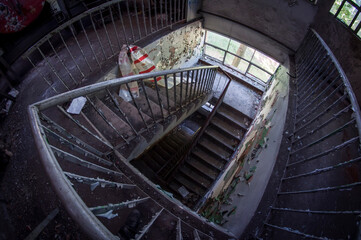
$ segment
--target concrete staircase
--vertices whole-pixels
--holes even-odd
[[[210,112],[201,108],[185,121],[180,126],[158,142],[140,157],[131,163],[140,170],[147,177],[169,191],[184,204],[191,208],[202,198],[211,187],[222,171],[239,145],[250,124],[252,119],[235,109],[224,103],[222,103],[211,120],[205,131],[193,149],[188,153],[190,146],[202,125],[204,124]],[[216,100],[212,98],[208,103],[215,104]]]
[[[134,238],[139,239],[145,237],[155,239],[182,238],[211,239],[227,239],[232,236],[222,229],[208,224],[197,215],[180,207],[178,203],[170,198],[152,183],[142,177],[136,169],[127,163],[141,154],[147,147],[151,146],[168,133],[210,99],[216,67],[199,67],[191,69],[170,71],[173,77],[183,79],[177,86],[169,89],[160,86],[155,82],[143,81],[156,76],[168,77],[168,71],[129,77],[126,82],[117,79],[74,90],[43,101],[32,106],[29,109],[36,140],[43,163],[55,190],[72,217],[95,239],[116,239],[117,230],[124,224],[133,207],[140,211],[140,225]],[[170,157],[172,153],[185,139],[170,136],[166,136],[167,144],[154,146],[163,156]],[[129,93],[132,100],[128,102],[118,96],[119,88],[127,89],[132,81],[139,84],[139,97]],[[80,114],[70,114],[66,110],[73,99],[83,95],[87,101]],[[161,158],[155,158],[150,166],[154,167],[161,164]]]
[[[190,207],[194,207],[197,202],[206,194],[227,164],[240,143],[250,124],[252,119],[224,103],[222,103],[211,120],[204,133],[200,138],[198,142],[179,168],[170,181],[169,185],[173,192]],[[198,111],[205,119],[208,115],[208,113],[202,109]],[[191,194],[181,194],[181,189],[185,189]],[[216,101],[210,101],[214,103]]]

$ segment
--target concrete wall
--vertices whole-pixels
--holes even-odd
[[[295,6],[289,3],[295,1],[277,0],[208,0],[203,2],[202,11],[209,12],[230,19],[229,20],[209,14],[203,13],[205,19],[204,26],[207,29],[213,30],[238,40],[258,49],[268,55],[285,64],[288,55],[297,49],[307,31],[308,27],[312,21],[317,11],[317,7],[309,3],[305,0],[297,0]]]
[[[236,206],[236,212],[227,219],[229,221],[222,225],[232,232],[237,236],[241,234],[256,210],[265,190],[274,167],[275,166],[285,124],[287,110],[288,106],[289,88],[289,77],[286,73],[289,71],[287,67],[282,66],[277,72],[274,79],[269,88],[264,95],[261,102],[260,112],[258,112],[252,125],[245,136],[243,144],[235,159],[226,169],[218,181],[210,195],[208,202],[215,202],[215,199],[224,199],[224,196],[229,192],[227,188],[238,179],[241,179],[236,186],[234,192],[230,197],[231,205],[224,204],[220,212],[228,210],[232,207]]]
[[[143,47],[147,52],[149,57],[154,63],[157,71],[181,68],[191,67],[198,62],[202,55],[204,40],[204,35],[202,31],[201,21],[197,21],[174,31],[162,37]],[[98,81],[103,81],[113,79],[120,76],[119,65],[115,65],[108,73],[101,77]]]
[[[197,21],[168,34],[165,36],[153,42],[145,47],[144,48],[148,53],[149,57],[154,61],[157,70],[161,71],[162,70],[190,67],[197,63],[202,54],[203,43],[204,35],[203,37],[201,22]]]
[[[319,1],[319,9],[315,18],[314,22],[311,26],[317,31],[330,48],[340,63],[342,67],[352,86],[354,92],[357,98],[359,105],[361,104],[361,40],[350,31],[344,24],[340,22],[331,14],[329,12],[334,1]]]

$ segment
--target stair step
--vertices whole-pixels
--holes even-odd
[[[218,112],[228,116],[229,118],[238,123],[241,123],[245,125],[247,129],[250,125],[253,119],[240,111],[239,111],[224,103],[222,103],[222,104],[217,111]]]
[[[155,160],[149,155],[151,154],[146,154],[139,160],[142,161],[148,166],[153,170],[151,171],[157,172],[161,167],[161,165]]]
[[[182,166],[186,166],[186,167],[194,172],[199,175],[206,179],[207,179],[211,182],[213,182],[216,178],[217,174],[218,176],[218,171],[217,171],[216,175],[211,175],[211,176],[207,174],[207,173],[203,171],[204,169],[202,168],[208,168],[207,166],[201,165],[201,163],[195,161],[199,161],[197,160],[190,160],[190,162],[187,161],[189,160],[186,160],[184,165]],[[197,163],[192,163],[192,161]],[[199,166],[200,165],[202,166]]]
[[[221,171],[223,167],[225,162],[224,159],[218,158],[218,159],[214,157],[212,153],[208,152],[207,151],[207,150],[200,149],[199,147],[196,147],[192,152],[191,154],[194,155],[200,159],[207,164],[216,169],[219,171]]]
[[[133,126],[138,132],[142,129],[146,128],[146,127],[142,119],[139,114],[139,113],[137,109],[134,105],[129,102],[127,102],[120,97],[119,98],[118,94],[113,92],[112,95],[118,103],[120,108],[127,117]],[[110,96],[109,96],[104,100],[108,103],[107,105],[117,114],[121,116],[122,115],[117,108]],[[152,120],[150,116],[143,112],[143,116],[144,120],[147,124],[151,124]]]
[[[216,169],[205,162],[196,157],[192,157],[192,156],[186,160],[187,165],[188,164],[199,171],[203,173],[207,176],[213,180],[215,180],[218,176],[220,172],[220,170]]]
[[[241,122],[239,122],[223,112],[218,112],[217,110],[216,116],[226,122],[231,126],[232,126],[237,129],[241,129],[243,131],[247,131],[248,128],[245,123]]]
[[[217,127],[225,132],[231,136],[239,140],[241,140],[241,139],[243,135],[243,131],[239,129],[237,129],[232,126],[221,119],[215,115],[211,121],[211,124]]]
[[[177,152],[178,148],[173,146],[174,145],[170,142],[170,138],[169,140],[168,137],[158,143],[158,145],[159,145],[166,151],[171,155],[173,155]]]
[[[150,105],[151,108],[155,119],[156,121],[162,119],[161,111],[159,105],[151,100],[149,98],[149,105],[148,104],[148,103],[145,96],[142,94],[137,98],[135,100],[136,102],[138,107],[149,116],[152,118],[151,110],[150,110],[149,106]],[[168,114],[166,110],[164,108],[163,110],[164,116],[167,116]]]
[[[196,182],[202,186],[207,189],[211,186],[212,182],[212,181],[200,174],[196,171],[193,170],[186,165],[184,165],[179,169],[181,173],[185,175],[189,178]]]
[[[125,134],[123,135],[128,137],[128,138],[134,135],[134,133],[130,126],[125,122],[116,114],[110,109],[101,101],[97,98],[96,99],[95,104],[102,112],[107,119],[107,120],[111,122],[114,127],[122,134]]]
[[[161,156],[162,156],[162,158],[166,161],[168,161],[171,157],[173,155],[172,152],[170,152],[162,147],[159,143],[151,150],[154,151]]]
[[[178,174],[175,175],[174,179],[182,185],[189,191],[194,193],[202,197],[206,190],[195,183],[191,180],[184,176],[178,173]]]
[[[135,167],[145,176],[149,179],[152,180],[156,179],[156,174],[154,168],[151,168],[149,163],[142,159],[143,160],[133,161],[131,162],[133,165]],[[156,164],[153,160],[152,164],[156,165]]]
[[[149,86],[145,86],[145,88],[149,98],[154,102],[158,104],[159,104],[159,101],[157,93],[154,85],[154,88]],[[159,98],[161,99],[161,103],[162,103],[164,109],[168,110],[168,103],[166,95],[166,93],[159,91]],[[174,102],[169,97],[169,108],[170,110],[173,105],[174,107]],[[160,90],[164,87],[162,87],[158,85],[159,89]]]
[[[151,151],[148,152],[153,159],[161,166],[163,166],[167,161],[160,155],[156,152],[151,150]]]
[[[232,152],[232,151],[225,147],[219,144],[217,144],[211,141],[211,137],[210,139],[207,135],[203,135],[199,141],[198,144],[199,144],[203,147],[217,156],[224,159],[228,159],[231,156]]]
[[[231,150],[234,151],[240,141],[233,138],[230,138],[224,135],[219,131],[215,128],[211,126],[208,126],[205,132],[207,135],[215,140],[219,143],[222,144]]]

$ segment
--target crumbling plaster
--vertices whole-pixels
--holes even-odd
[[[148,53],[149,57],[153,60],[158,71],[170,69],[184,68],[194,66],[202,55],[203,42],[204,36],[203,37],[201,22],[197,21],[168,34],[165,36],[153,42],[145,47],[144,48]]]

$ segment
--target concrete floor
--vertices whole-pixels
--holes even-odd
[[[253,119],[255,117],[261,97],[258,93],[239,82],[233,80],[230,85],[225,96],[224,101],[227,104],[243,113]],[[218,98],[222,92],[226,83],[228,82],[228,78],[223,74],[218,72],[216,78],[213,88],[214,93],[215,91],[215,96]]]

